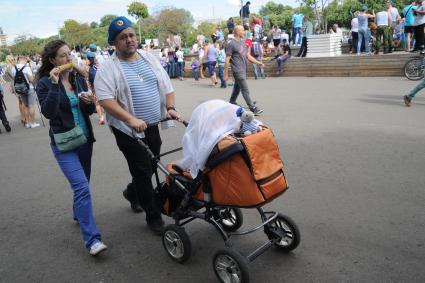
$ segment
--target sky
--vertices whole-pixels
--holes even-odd
[[[123,15],[127,16],[127,7],[133,0],[51,0],[0,0],[0,27],[2,27],[4,33],[8,35],[8,44],[13,43],[14,38],[24,34],[44,38],[58,33],[59,28],[63,26],[63,22],[68,19],[74,19],[81,23],[99,22],[100,18],[107,14]],[[150,13],[157,11],[164,7],[172,6],[178,8],[183,8],[191,12],[196,22],[199,22],[203,20],[219,18],[226,19],[231,16],[238,15],[240,4],[240,0],[216,0],[212,1],[206,0],[140,0],[147,5]],[[270,0],[250,0],[251,4],[250,8],[251,12],[258,12],[262,5]],[[295,7],[299,5],[297,0],[274,0],[274,2]]]

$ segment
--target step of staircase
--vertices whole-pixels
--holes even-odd
[[[270,60],[264,61],[266,74],[271,77],[278,76],[293,76],[316,77],[374,77],[397,76],[404,76],[404,66],[407,61],[412,58],[420,55],[416,53],[396,52],[397,53],[374,55],[363,55],[359,56],[353,55],[344,55],[335,57],[305,58],[292,57],[284,64],[283,71],[280,75],[276,74],[277,68],[275,60]],[[184,72],[186,77],[194,77],[188,61]],[[254,77],[252,64],[248,62],[248,77]]]

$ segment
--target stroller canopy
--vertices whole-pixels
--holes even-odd
[[[240,126],[240,118],[236,116],[236,110],[240,107],[221,100],[209,100],[197,106],[193,112],[182,140],[183,154],[183,158],[178,165],[182,168],[189,171],[194,179],[197,175],[199,170],[204,170],[206,161],[217,142],[226,136],[235,132]]]

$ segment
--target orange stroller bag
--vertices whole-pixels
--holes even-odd
[[[226,206],[243,207],[255,207],[260,206],[272,200],[283,193],[288,187],[283,170],[283,162],[280,157],[279,149],[272,132],[270,129],[263,127],[261,131],[244,137],[227,136],[216,145],[205,166],[212,168],[205,170],[211,189],[211,200],[214,204]],[[194,196],[195,199],[204,200],[204,188],[200,188]],[[230,157],[226,158],[227,152],[233,150]],[[215,163],[212,167],[209,166]]]

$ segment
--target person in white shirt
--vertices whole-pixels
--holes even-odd
[[[192,49],[191,53],[194,55],[198,55],[199,51],[199,46],[197,42],[195,42],[192,47]]]
[[[27,94],[20,94],[20,98],[21,98],[25,107],[24,106],[25,125],[24,123],[25,128],[35,128],[41,125],[35,122],[35,104],[37,99],[33,84],[34,80],[34,76],[31,69],[28,65],[28,59],[24,56],[18,56],[18,64],[13,67],[11,71],[12,76],[15,77],[17,70],[22,70],[22,71],[29,86],[29,90]]]
[[[281,30],[278,26],[279,25],[274,25],[272,30],[270,31],[272,35],[272,37],[275,53],[276,55],[278,52],[278,51],[281,41],[281,35],[282,31]]]
[[[379,54],[380,47],[382,44],[382,40],[383,42],[383,52],[386,53],[391,53],[389,42],[392,40],[388,38],[391,36],[390,32],[391,18],[392,20],[391,15],[386,11],[384,10],[377,13],[375,18],[375,22],[377,26],[377,31],[376,35],[377,39],[376,48],[375,54]]]
[[[184,66],[184,53],[180,48],[178,45],[175,50],[175,54],[177,58],[178,72],[178,76],[180,80],[183,80]]]
[[[352,47],[352,51],[350,47],[350,53],[352,52],[357,53],[358,34],[359,27],[358,24],[357,14],[355,14],[353,19],[351,21],[351,29]]]

